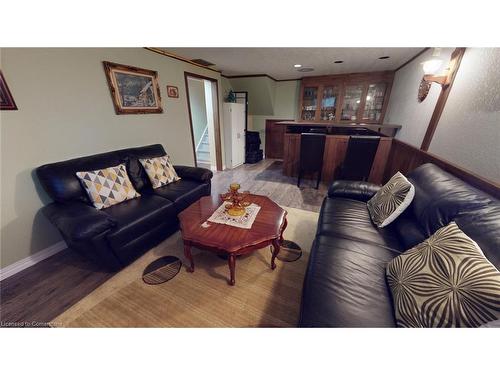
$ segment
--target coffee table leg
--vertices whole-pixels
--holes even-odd
[[[286,217],[285,217],[283,226],[281,231],[280,238],[280,245],[283,242],[284,238],[283,239],[283,234],[287,226],[287,221]]]
[[[275,260],[280,250],[281,242],[281,241],[277,239],[272,241],[273,250],[271,264],[271,269],[273,269],[273,271],[276,267]]]
[[[190,266],[187,269],[188,272],[194,272],[194,263],[193,258],[191,252],[191,248],[190,244],[185,242],[184,245],[184,252],[185,256],[188,260],[190,262]]]
[[[230,279],[229,284],[233,286],[234,284],[235,286],[235,259],[236,259],[234,254],[229,254],[228,259],[228,263],[230,271]]]

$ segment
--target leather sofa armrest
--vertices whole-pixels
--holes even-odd
[[[42,210],[43,214],[61,231],[63,235],[72,240],[82,240],[89,239],[108,230],[116,225],[116,221],[110,216],[104,212],[96,209],[82,202],[72,202],[70,203],[52,203],[46,206]]]
[[[205,168],[186,166],[179,165],[175,165],[174,168],[180,178],[193,180],[201,182],[209,182],[213,176],[213,172],[210,170]]]
[[[360,181],[338,180],[333,182],[328,191],[328,197],[339,197],[353,199],[363,201],[367,201],[372,198],[375,194],[380,188],[380,186],[372,183]]]

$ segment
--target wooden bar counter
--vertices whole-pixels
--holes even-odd
[[[343,125],[334,126],[327,124],[332,128],[326,135],[325,148],[323,160],[322,177],[322,181],[328,184],[338,177],[340,167],[344,160],[346,153],[350,135],[356,135],[361,133],[364,135],[377,135],[381,137],[377,151],[374,158],[368,181],[378,184],[382,184],[384,177],[384,171],[391,147],[392,142],[392,138],[384,135],[372,130],[364,125]],[[283,167],[283,174],[287,176],[297,176],[299,167],[301,135],[305,127],[308,128],[316,127],[317,124],[291,123],[284,134]]]
[[[281,121],[276,123],[273,125],[282,126],[286,126],[287,128],[296,127],[324,127],[328,129],[338,128],[347,129],[365,128],[379,133],[388,136],[394,136],[398,130],[403,126],[395,124],[386,124],[364,123],[348,123],[318,122],[294,121]]]

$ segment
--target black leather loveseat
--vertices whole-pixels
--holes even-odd
[[[380,231],[372,224],[365,204],[380,187],[369,183],[348,181],[335,181],[331,186],[322,206],[315,240],[312,249],[304,284],[299,327],[395,327],[395,322],[390,292],[386,283],[385,272],[387,263],[401,253],[426,239],[439,228],[454,220],[461,229],[477,243],[491,263],[500,270],[500,201],[476,189],[432,164],[424,164],[406,176],[415,187],[415,196],[413,202],[397,220]]]
[[[178,229],[178,213],[203,196],[210,195],[212,172],[208,169],[183,166],[174,166],[181,180],[153,190],[148,177],[138,159],[162,156],[166,154],[162,145],[157,144],[143,147],[125,149],[44,165],[36,169],[40,182],[54,202],[44,207],[42,211],[59,230],[68,246],[85,256],[111,269],[116,270],[131,262],[145,251],[156,245]],[[75,173],[79,171],[94,170],[114,166],[125,162],[129,178],[141,196],[101,210],[94,208]]]

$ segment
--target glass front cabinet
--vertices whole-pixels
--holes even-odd
[[[302,78],[299,114],[301,121],[327,122],[338,123],[382,123],[387,105],[394,76],[394,72],[377,72],[373,73],[365,73]]]

